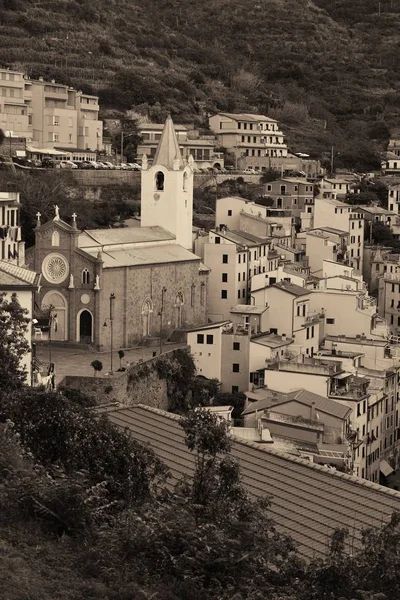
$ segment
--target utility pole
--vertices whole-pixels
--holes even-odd
[[[113,371],[113,303],[115,299],[115,294],[111,292],[110,297],[110,338],[111,336],[110,345],[110,354],[111,374]]]
[[[373,222],[371,219],[370,223],[369,240],[370,245],[372,245],[372,241],[373,235],[372,236],[373,231],[372,226],[373,226]]]
[[[122,164],[123,160],[124,141],[124,133],[121,129],[121,136],[120,153],[120,164]]]
[[[334,147],[332,144],[331,149],[331,173],[333,176],[334,170]]]

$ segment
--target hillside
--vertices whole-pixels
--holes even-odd
[[[379,14],[377,0],[313,0],[216,0],[212,3],[202,0],[192,3],[181,0],[98,0],[94,3],[87,0],[2,0],[2,17],[0,25],[0,64],[25,70],[33,77],[43,75],[100,95],[102,106],[115,109],[127,109],[133,106],[154,119],[160,119],[168,109],[178,122],[194,121],[204,127],[207,113],[217,110],[248,110],[264,112],[282,121],[290,144],[298,150],[310,150],[319,155],[334,145],[344,156],[355,151],[365,155],[371,140],[378,151],[388,135],[385,125],[396,126],[399,116],[400,77],[395,63],[399,39],[400,0],[382,0]]]

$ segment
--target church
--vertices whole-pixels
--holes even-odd
[[[208,277],[209,270],[192,251],[193,181],[193,159],[184,164],[172,121],[170,115],[166,121],[152,167],[143,160],[141,180],[141,227],[90,230],[80,231],[77,225],[77,215],[72,215],[72,225],[62,220],[57,206],[53,220],[42,224],[38,212],[34,246],[26,251],[26,262],[30,269],[42,274],[41,287],[36,302],[41,309],[51,311],[53,325],[51,333],[52,340],[91,344],[100,350],[131,347],[145,338],[162,336],[167,339],[175,329],[202,324],[207,321]]]

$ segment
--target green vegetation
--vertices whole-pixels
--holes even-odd
[[[136,186],[120,185],[102,189],[100,198],[93,200],[88,200],[85,196],[84,189],[78,186],[70,173],[58,170],[52,171],[31,170],[12,173],[5,171],[0,171],[0,190],[16,190],[20,193],[22,238],[26,243],[27,248],[34,245],[34,231],[37,221],[36,213],[41,212],[41,222],[44,223],[54,218],[54,204],[59,206],[61,219],[71,224],[74,211],[78,215],[77,222],[78,228],[83,229],[103,228],[111,226],[117,226],[125,219],[140,211],[140,183]]]
[[[95,5],[87,0],[48,0],[38,3],[31,0],[1,0],[2,22],[0,26],[0,64],[26,70],[31,77],[44,76],[100,95],[102,107],[123,110],[132,108],[153,120],[161,121],[169,110],[175,120],[207,126],[206,114],[217,110],[261,112],[281,121],[291,147],[325,157],[328,163],[331,145],[341,153],[336,165],[356,169],[371,169],[380,164],[377,155],[388,137],[388,129],[398,122],[400,85],[397,58],[400,5],[399,0],[358,0],[351,2],[292,0],[217,0],[211,4],[205,0],[199,0],[194,4],[179,0],[98,0]]]

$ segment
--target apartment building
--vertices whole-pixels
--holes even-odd
[[[231,393],[243,392],[247,391],[249,382],[249,350],[250,342],[253,336],[257,337],[266,326],[265,319],[266,307],[260,307],[245,305],[236,305],[231,312],[232,320],[212,323],[187,330],[186,340],[191,349],[196,366],[198,375],[213,379],[217,379],[220,383],[220,391]]]
[[[16,138],[23,138],[30,142],[33,134],[32,121],[32,108],[26,100],[25,93],[25,82],[23,73],[7,69],[0,69],[0,127],[7,137]]]
[[[293,216],[300,220],[301,213],[312,214],[312,209],[314,202],[314,184],[305,179],[287,177],[265,184],[265,195],[273,199],[274,203],[273,208],[290,210]]]
[[[320,197],[327,199],[340,200],[344,200],[346,194],[350,193],[351,182],[347,180],[338,178],[329,178],[323,177],[319,183],[320,189]]]
[[[378,312],[381,317],[386,320],[391,335],[396,336],[400,336],[400,268],[398,265],[398,260],[396,260],[394,264],[384,265],[388,268],[392,267],[393,272],[383,272],[383,274],[379,276],[378,283]]]
[[[352,450],[349,462],[352,471],[355,475],[374,481],[379,481],[379,467],[380,463],[379,440],[374,440],[373,445],[368,435],[368,410],[383,398],[378,399],[369,391],[369,380],[344,370],[341,360],[332,361],[324,360],[319,357],[305,357],[301,363],[285,360],[273,361],[265,367],[263,375],[260,379],[260,386],[286,393],[290,393],[296,390],[303,389],[334,401],[351,409],[349,435]],[[379,423],[381,413],[375,418],[372,424]]]
[[[261,400],[251,401],[251,391],[247,396],[247,406],[243,413],[245,427],[255,427],[261,422],[263,427],[267,428],[277,449],[282,445],[284,451],[288,451],[292,444],[295,448],[295,453],[318,464],[326,464],[351,470],[350,458],[351,452],[351,445],[348,438],[350,423],[351,408],[303,389],[288,393],[283,393],[268,389],[257,390],[262,396]]]
[[[277,121],[263,115],[239,113],[219,113],[209,118],[210,128],[216,136],[220,145],[224,147],[233,154],[236,162],[245,156],[247,165],[253,165],[262,171],[272,166],[270,160],[274,157],[287,157],[288,153],[284,135],[281,131]]]
[[[208,237],[197,239],[196,253],[201,256],[206,266],[210,269],[209,308],[209,317],[213,320],[218,321],[230,318],[230,311],[240,301],[244,304],[249,302],[252,277],[267,270],[270,266],[277,263],[278,257],[275,251],[271,249],[271,244],[269,240],[238,231],[232,231],[221,227],[209,232]]]
[[[32,150],[38,154],[38,149],[43,149],[42,154],[46,154],[46,150],[53,149],[58,153],[54,156],[72,158],[77,160],[84,159],[81,155],[82,151],[92,151],[94,157],[96,152],[103,149],[103,125],[99,118],[99,109],[98,98],[84,93],[62,84],[58,84],[54,80],[46,81],[42,78],[32,80],[28,78],[21,72],[0,69],[0,120],[2,130],[11,132],[12,136],[24,138],[28,144],[27,149]]]
[[[362,272],[363,266],[364,234],[364,219],[362,214],[356,207],[346,204],[335,199],[316,198],[314,209],[314,229],[323,229],[326,233],[334,225],[337,235],[344,234],[341,244],[341,260],[345,261],[351,266]]]
[[[217,227],[223,226],[230,230],[237,230],[263,238],[271,238],[271,245],[278,243],[293,247],[295,234],[294,219],[290,211],[272,209],[256,203],[252,202],[240,197],[226,197],[217,199],[216,204],[216,215],[215,222]]]
[[[218,169],[224,167],[224,153],[215,151],[218,145],[217,139],[211,136],[201,137],[198,132],[183,125],[175,125],[174,126],[177,138],[183,159],[187,161],[191,155],[194,160],[194,169],[207,168],[214,168]],[[150,163],[153,159],[162,133],[163,124],[147,123],[139,123],[138,130],[142,140],[138,145],[136,154],[140,157],[146,155]]]
[[[20,195],[16,192],[0,192],[0,259],[11,263],[21,267],[25,265],[25,244],[22,240],[21,236],[20,213]]]
[[[400,368],[397,358],[399,354],[398,344],[390,343],[386,340],[375,340],[359,334],[355,337],[343,336],[327,336],[324,342],[324,349],[328,349],[338,358],[342,361],[342,356],[348,353],[357,354],[359,358],[353,369],[370,380],[370,389],[380,393],[382,397],[382,405],[379,409],[380,423],[374,426],[374,437],[380,436],[380,454],[381,460],[388,461],[393,468],[398,469],[400,462],[399,452],[400,442],[399,414],[400,408],[399,390],[400,380]],[[383,464],[383,475],[387,477],[387,466]],[[368,422],[376,415],[371,411]],[[368,429],[371,434],[372,426]]]

